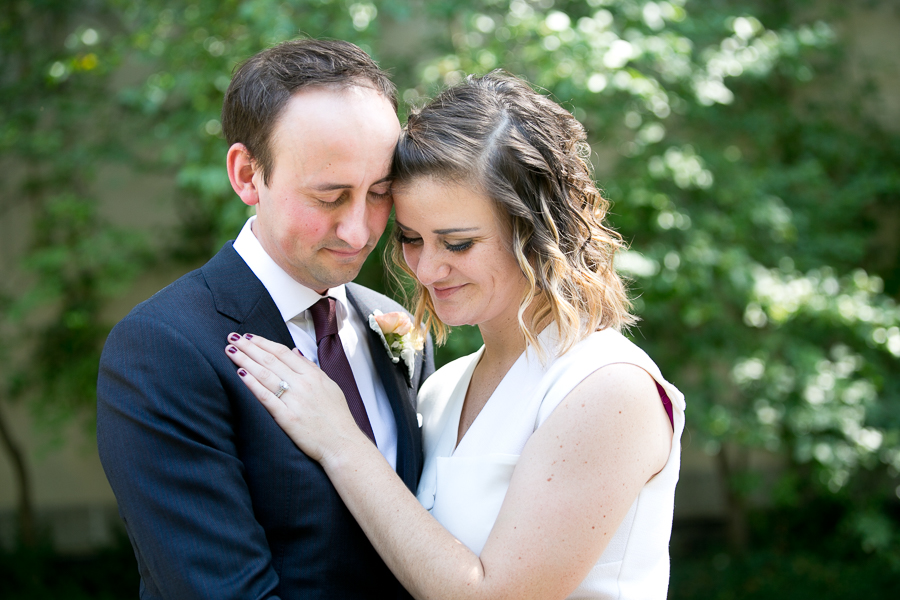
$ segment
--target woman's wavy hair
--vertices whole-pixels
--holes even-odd
[[[568,112],[547,97],[535,92],[526,82],[499,70],[480,77],[470,76],[410,115],[395,151],[392,171],[395,185],[401,186],[423,177],[476,187],[495,202],[495,210],[511,234],[511,249],[529,286],[519,306],[518,321],[528,343],[545,356],[536,336],[544,326],[554,321],[559,327],[560,354],[595,331],[610,327],[619,330],[635,322],[622,280],[614,269],[613,256],[624,244],[621,236],[603,223],[609,204],[600,194],[591,176],[590,151],[583,126]],[[412,299],[416,322],[433,331],[438,342],[444,342],[449,328],[439,320],[427,289],[416,281]],[[403,256],[397,228],[389,251],[392,262],[415,279]]]

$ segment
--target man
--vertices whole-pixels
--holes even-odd
[[[236,194],[257,211],[236,238],[200,269],[186,275],[134,309],[111,333],[102,354],[98,387],[98,442],[101,458],[134,548],[141,576],[141,598],[313,598],[350,599],[407,597],[367,540],[319,466],[299,451],[242,383],[224,350],[229,332],[260,334],[323,361],[325,318],[336,329],[342,364],[352,372],[347,403],[361,415],[357,421],[413,491],[423,461],[414,401],[419,383],[434,370],[430,345],[416,357],[414,376],[408,381],[404,364],[394,365],[366,319],[376,308],[386,312],[403,309],[383,296],[351,283],[385,228],[391,208],[389,164],[399,133],[394,86],[363,51],[347,42],[306,40],[287,42],[253,56],[237,70],[225,97],[222,122],[228,143],[227,170]]]

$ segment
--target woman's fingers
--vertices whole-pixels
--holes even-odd
[[[233,333],[227,337],[231,344],[226,347],[226,353],[237,366],[245,368],[271,392],[277,394],[284,380],[290,387],[295,381],[294,375],[308,376],[311,370],[317,370],[314,364],[301,356],[298,352],[292,351],[283,345],[249,334],[241,335]]]
[[[314,364],[302,356],[298,351],[294,351],[281,344],[269,340],[261,336],[250,334],[245,334],[239,342],[244,346],[249,342],[261,350],[273,356],[284,364],[290,367],[296,372],[302,372],[308,367]]]
[[[323,452],[321,448],[310,431],[310,425],[307,420],[300,418],[302,413],[298,409],[296,402],[284,401],[274,394],[251,373],[243,368],[239,368],[238,372],[243,382],[271,415],[275,421],[304,453],[314,460],[321,460]]]
[[[279,389],[281,381],[291,382],[295,373],[288,367],[272,360],[267,360],[257,352],[255,357],[243,351],[248,349],[253,352],[252,344],[242,349],[234,345],[227,345],[226,354],[236,366],[242,368],[254,377],[268,392],[273,394]],[[265,361],[270,366],[263,366]]]
[[[290,417],[290,409],[250,372],[243,368],[238,368],[238,375],[241,376],[243,382],[260,402],[272,415],[279,424]]]
[[[250,334],[241,335],[233,333],[228,336],[229,342],[242,351],[253,360],[262,366],[279,373],[285,373],[284,366],[296,373],[305,373],[310,368],[315,368],[314,364],[303,357],[298,352],[292,351],[282,344],[270,341],[263,337]]]
[[[254,335],[229,334],[226,354],[238,368],[238,373],[253,395],[258,399],[301,450],[315,460],[320,460],[325,453],[334,454],[347,435],[360,437],[368,444],[368,439],[359,429],[350,412],[340,387],[314,364],[301,356],[298,352],[289,350],[284,346]],[[283,382],[289,387],[282,394],[278,394]]]

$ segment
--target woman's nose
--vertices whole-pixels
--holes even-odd
[[[419,282],[424,285],[430,285],[443,279],[449,275],[450,269],[447,263],[441,256],[442,253],[438,250],[426,248],[419,248],[418,254],[415,266],[410,265],[413,269]]]

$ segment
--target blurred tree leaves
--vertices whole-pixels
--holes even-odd
[[[896,522],[888,518],[900,472],[900,311],[900,269],[894,224],[900,191],[900,136],[882,128],[855,102],[832,99],[828,86],[845,85],[842,42],[825,21],[808,21],[814,3],[599,0],[364,2],[331,0],[47,1],[9,2],[1,17],[0,161],[16,172],[0,210],[19,202],[28,206],[28,241],[15,266],[20,274],[2,292],[7,303],[4,329],[34,341],[5,388],[66,419],[92,404],[97,355],[108,327],[100,308],[149,264],[207,258],[236,233],[248,212],[234,197],[226,178],[219,110],[234,65],[266,46],[301,35],[352,40],[391,70],[406,105],[421,104],[438,89],[471,74],[502,68],[525,77],[570,109],[589,130],[598,180],[614,204],[610,220],[632,244],[617,264],[631,280],[641,324],[631,333],[686,395],[692,442],[716,457],[728,484],[733,529],[739,538],[747,500],[762,479],[747,469],[747,452],[761,448],[784,458],[785,476],[770,493],[775,502],[799,504],[825,494],[854,508],[846,526],[872,552],[897,553]],[[165,174],[175,182],[179,226],[173,231],[125,231],[106,222],[96,200],[97,165],[109,162]],[[463,329],[442,352],[442,362],[477,347],[477,331]],[[379,260],[370,260],[360,280],[383,289],[385,281]]]

